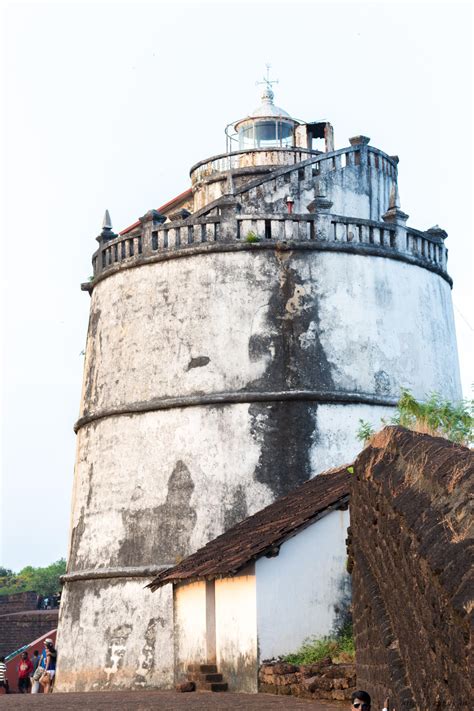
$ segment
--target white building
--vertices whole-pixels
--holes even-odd
[[[345,467],[318,476],[254,515],[247,518],[172,568],[159,574],[150,586],[154,590],[167,584],[173,584],[175,639],[175,681],[183,681],[190,667],[202,664],[215,665],[232,691],[257,692],[258,666],[263,660],[293,652],[310,636],[322,637],[334,631],[342,621],[350,603],[350,584],[346,566],[346,537],[349,520],[348,505],[350,475]]]

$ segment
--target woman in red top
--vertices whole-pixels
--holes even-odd
[[[30,675],[33,671],[33,665],[29,658],[27,652],[23,652],[21,655],[21,659],[18,668],[18,689],[19,693],[28,693],[30,688]]]

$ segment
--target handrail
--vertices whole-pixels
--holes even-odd
[[[304,161],[299,161],[299,167],[311,163],[318,163],[332,160],[344,155],[354,153],[360,153],[363,147],[372,158],[373,167],[377,167],[375,158],[382,159],[382,163],[380,167],[383,171],[383,161],[386,161],[393,169],[397,170],[398,160],[394,157],[390,156],[381,150],[372,146],[363,144],[356,144],[326,153],[298,147],[281,148],[277,147],[271,147],[263,149],[246,149],[218,154],[202,160],[193,165],[190,170],[191,177],[199,168],[226,160],[231,163],[233,159],[239,156],[254,153],[258,154],[263,153],[274,152],[284,154],[308,154],[309,158]],[[295,164],[281,166],[290,170],[294,169]],[[224,172],[224,168],[220,168],[217,172]],[[229,171],[230,167],[225,169]]]

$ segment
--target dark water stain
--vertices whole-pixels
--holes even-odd
[[[385,395],[391,393],[391,386],[390,377],[387,372],[380,370],[374,373],[375,394],[380,395]]]
[[[122,510],[122,517],[126,538],[121,542],[115,565],[160,564],[174,563],[190,553],[189,541],[197,519],[196,511],[189,503],[195,487],[188,468],[180,459],[176,464],[168,481],[166,501],[161,505],[154,507],[141,507],[139,511]]]
[[[338,580],[337,589],[337,598],[334,604],[334,616],[332,634],[337,635],[344,632],[352,623],[352,591],[351,578],[348,573],[344,573]]]
[[[210,358],[206,356],[201,356],[193,358],[192,358],[189,363],[187,369],[188,371],[194,368],[196,368],[203,367],[209,364],[210,360]]]
[[[315,423],[316,406],[308,402],[294,401],[292,402],[254,403],[249,406],[251,435],[260,445],[260,453],[255,472],[255,479],[269,487],[276,498],[285,495],[311,477],[312,473],[309,453],[312,441],[316,435]]]
[[[253,362],[267,356],[268,364],[263,375],[249,383],[249,389],[260,391],[323,390],[333,390],[334,386],[331,365],[320,340],[320,320],[317,295],[310,288],[311,279],[304,280],[292,265],[297,258],[286,252],[284,257],[278,257],[278,273],[276,279],[272,269],[273,288],[270,299],[265,327],[261,333],[253,335],[249,341],[249,357]],[[283,495],[312,476],[310,449],[318,434],[316,430],[316,403],[295,400],[270,403],[254,403],[249,406],[251,434],[260,444],[260,455],[255,474],[256,479],[270,487],[276,497]]]
[[[256,361],[265,356],[270,360],[263,376],[249,383],[252,389],[326,389],[331,390],[334,386],[330,363],[322,346],[319,335],[321,329],[318,307],[318,298],[314,291],[310,292],[309,285],[290,264],[293,257],[279,259],[279,272],[276,279],[272,274],[274,285],[269,301],[265,327],[263,332],[251,335],[248,347],[250,361]],[[307,348],[301,347],[307,333],[311,331],[311,339]]]
[[[245,489],[243,485],[239,484],[233,491],[232,494],[230,504],[224,511],[224,530],[227,530],[248,516],[248,509]]]

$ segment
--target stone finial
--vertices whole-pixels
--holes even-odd
[[[403,212],[400,208],[400,200],[397,182],[393,181],[391,189],[389,203],[389,207],[386,213],[382,214],[382,218],[385,222],[403,224],[407,222],[409,215]]]
[[[350,145],[353,146],[362,145],[366,145],[370,142],[370,138],[362,135],[358,135],[351,138],[349,138]]]
[[[440,241],[446,239],[448,235],[446,231],[442,229],[439,225],[436,225],[426,230],[426,233],[433,237],[437,237]]]
[[[105,229],[112,229],[112,223],[109,211],[106,208],[102,224],[102,228]]]
[[[145,215],[139,218],[139,220],[142,224],[151,221],[155,224],[160,224],[166,221],[167,217],[155,209],[153,209],[148,211]]]
[[[399,194],[398,185],[395,180],[392,184],[390,195],[389,204],[389,209],[400,209],[400,199]]]
[[[106,208],[102,224],[102,229],[101,233],[97,239],[100,241],[105,241],[110,240],[118,236],[113,232],[112,227],[112,223],[109,211]]]

